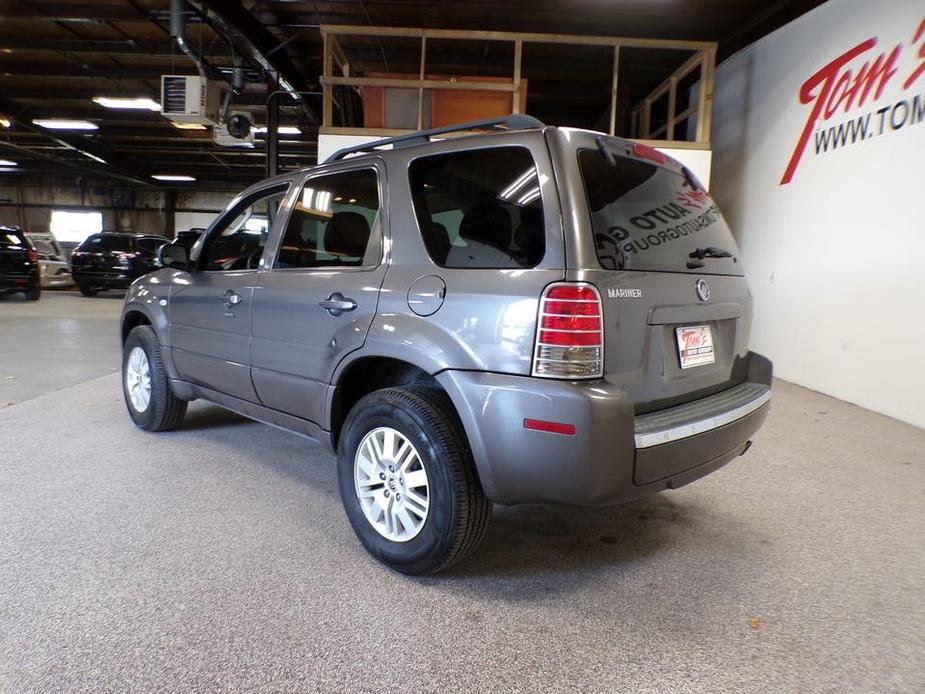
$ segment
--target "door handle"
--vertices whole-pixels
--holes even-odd
[[[243,302],[243,297],[239,295],[231,289],[228,289],[224,294],[222,298],[225,306],[228,310],[238,305]]]
[[[340,292],[334,292],[325,300],[319,301],[319,306],[328,311],[333,316],[338,316],[345,312],[354,310],[357,306],[357,302],[352,299],[344,297]]]

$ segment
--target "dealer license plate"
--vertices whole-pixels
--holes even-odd
[[[676,334],[681,368],[685,369],[701,365],[714,363],[715,359],[712,331],[710,325],[701,325],[699,326],[689,326],[676,328]]]

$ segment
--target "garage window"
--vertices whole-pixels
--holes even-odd
[[[59,242],[80,244],[91,235],[102,232],[102,213],[98,211],[90,211],[52,210],[50,225],[51,231]]]
[[[545,230],[538,172],[531,153],[524,147],[498,147],[464,151],[419,158],[410,165],[409,173],[415,212],[425,245],[433,261],[442,267],[461,268],[529,268],[538,265],[545,252]]]

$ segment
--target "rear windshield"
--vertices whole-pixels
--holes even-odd
[[[611,163],[599,150],[582,149],[578,152],[579,165],[588,200],[598,259],[604,269],[743,275],[737,246],[720,210],[706,191],[695,189],[683,175],[663,167],[615,154]],[[730,253],[730,257],[696,257],[719,255],[717,251]]]
[[[80,245],[79,250],[90,252],[116,251],[129,252],[133,251],[133,238],[128,236],[122,236],[114,234],[109,234],[101,235],[97,234],[89,237]]]
[[[22,233],[17,229],[5,228],[0,228],[0,249],[13,250],[23,250],[28,248],[26,240]]]

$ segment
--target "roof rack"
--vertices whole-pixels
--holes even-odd
[[[344,158],[348,155],[372,151],[380,147],[391,145],[395,148],[428,142],[432,136],[470,130],[520,130],[546,127],[544,123],[533,117],[521,114],[512,114],[498,118],[473,121],[432,129],[418,131],[405,135],[377,140],[360,145],[339,149],[327,158],[324,163],[334,162]]]

